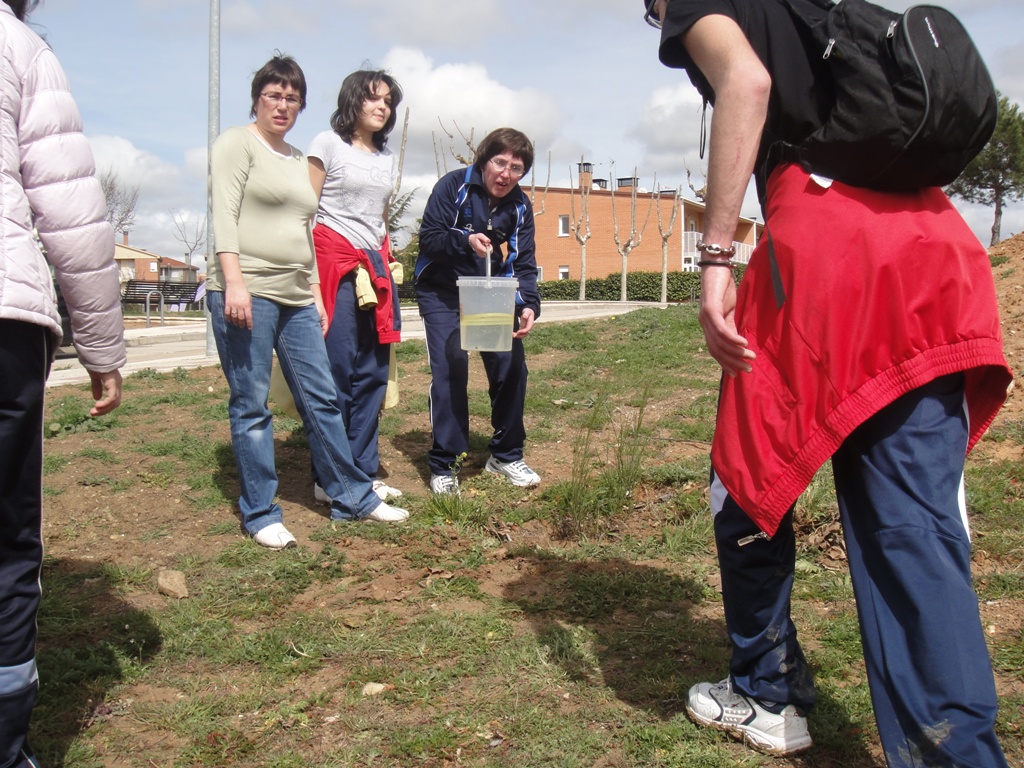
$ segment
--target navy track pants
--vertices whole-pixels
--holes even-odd
[[[468,376],[469,372],[468,353],[461,348],[458,308],[443,307],[435,298],[426,309],[421,296],[420,306],[423,319],[432,378],[429,393],[429,404],[433,441],[427,458],[433,475],[450,475],[457,456],[469,450]],[[525,440],[524,409],[528,373],[522,339],[513,339],[511,352],[480,352],[488,381],[493,433],[489,446],[491,454],[501,463],[522,460]]]
[[[26,742],[30,717],[38,689],[35,655],[36,619],[41,597],[39,577],[43,554],[41,529],[43,414],[45,382],[49,367],[50,335],[42,326],[18,321],[0,320],[0,490],[0,768],[33,766]]]
[[[994,731],[997,702],[991,667],[970,575],[970,544],[963,499],[962,476],[968,432],[961,373],[939,378],[888,405],[853,432],[833,457],[833,470],[857,606],[869,686],[882,745],[890,768],[1002,768],[1007,765]],[[734,645],[730,671],[736,689],[754,697],[809,709],[814,700],[813,683],[789,613],[795,548],[791,509],[773,538],[746,540],[759,530],[714,480],[712,493],[727,626]]]
[[[331,325],[325,340],[332,375],[338,390],[339,405],[342,412],[355,465],[371,479],[375,479],[379,471],[379,419],[387,388],[390,351],[390,344],[379,344],[375,311],[360,309],[356,298],[354,274],[350,274],[340,281]]]

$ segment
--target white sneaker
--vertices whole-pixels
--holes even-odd
[[[265,547],[272,550],[280,550],[296,546],[296,540],[292,534],[288,531],[282,523],[273,523],[261,529],[252,535],[253,540]]]
[[[694,686],[688,692],[687,713],[696,723],[728,732],[755,750],[776,756],[789,755],[808,749],[812,744],[805,717],[800,714],[794,705],[787,705],[778,715],[770,712],[760,705],[756,699],[733,692],[730,678],[717,684],[701,683]]]
[[[391,498],[397,498],[403,495],[402,491],[388,485],[383,481],[378,479],[373,481],[373,489],[378,496],[383,502]]]
[[[409,516],[409,512],[403,508],[392,506],[382,501],[380,505],[372,512],[360,520],[371,522],[398,523],[406,521]]]
[[[520,487],[533,487],[541,484],[541,477],[521,460],[509,462],[501,462],[490,456],[484,466],[486,471],[503,475],[509,479],[513,485]]]
[[[397,498],[403,496],[402,491],[393,487],[389,486],[380,480],[374,480],[372,485],[374,491],[379,498],[384,501],[390,498]],[[316,501],[328,505],[333,502],[320,485],[315,483],[314,486],[314,497]]]
[[[328,505],[332,505],[332,500],[326,493],[322,487],[318,484],[314,482],[314,497],[317,502]]]
[[[431,475],[430,486],[432,493],[438,495],[459,494],[459,489],[457,479],[450,475]]]

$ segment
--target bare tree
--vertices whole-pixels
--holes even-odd
[[[130,187],[122,183],[120,179],[112,169],[108,169],[98,177],[105,197],[107,208],[106,218],[116,233],[126,234],[133,228],[139,192],[139,186]]]
[[[589,209],[589,198],[592,184],[583,184],[581,178],[580,191],[580,218],[576,217],[572,180],[572,169],[570,165],[570,209],[571,213],[570,224],[570,231],[580,246],[580,253],[581,265],[579,287],[579,301],[586,301],[586,280],[587,268],[586,245],[592,234],[590,226]],[[581,154],[580,166],[584,165],[584,158]]]
[[[170,211],[175,232],[174,237],[185,246],[190,281],[193,273],[191,269],[193,254],[202,249],[206,242],[207,228],[207,218],[205,214],[201,217],[189,217],[186,211],[176,211]]]
[[[547,161],[547,176],[539,208],[536,204],[536,186],[535,182],[536,176],[536,162],[531,169],[530,199],[531,204],[534,208],[534,217],[543,215],[545,211],[546,199],[550,184],[551,168],[551,153],[549,149]],[[533,147],[536,156],[536,146],[534,143]]]
[[[627,301],[627,261],[629,253],[641,243],[643,234],[648,222],[655,195],[651,195],[649,206],[642,226],[637,231],[637,204],[638,186],[636,182],[637,172],[634,166],[633,181],[630,198],[630,233],[624,242],[620,237],[615,204],[615,197],[614,184],[610,185],[611,189],[611,204],[613,223],[613,235],[615,244],[621,259],[620,301]],[[609,166],[614,167],[613,160]]]
[[[408,106],[405,111],[402,134],[398,158],[396,178],[387,207],[386,214],[387,229],[388,233],[395,233],[409,231],[410,227],[401,223],[402,219],[407,212],[418,187],[406,193],[400,193],[405,153],[407,144],[410,112]]]
[[[686,171],[687,179],[687,183],[689,187],[699,201],[706,202],[707,190],[707,168],[702,168],[701,173],[705,183],[699,188],[695,187],[691,178],[691,172],[684,160],[684,167]]]
[[[672,235],[678,211],[681,205],[681,188],[677,186],[673,193],[671,213],[667,227],[664,224],[661,203],[662,190],[658,187],[655,173],[656,203],[658,218],[658,227],[662,242],[662,272],[660,300],[662,304],[667,303],[668,244],[669,239]]]
[[[468,137],[453,121],[454,132],[446,128],[439,117],[438,121],[441,129],[448,138],[447,153],[442,139],[439,139],[432,131],[432,141],[434,149],[438,178],[448,172],[447,163],[447,157],[449,153],[458,163],[468,166],[473,164],[475,157],[475,148],[473,141],[474,129],[471,129]],[[455,132],[458,132],[461,142],[465,144],[467,149],[467,154],[462,154],[461,150],[456,148]]]

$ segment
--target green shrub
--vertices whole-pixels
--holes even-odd
[[[627,300],[658,302],[661,296],[661,272],[638,272],[627,273]],[[673,303],[686,302],[698,299],[700,294],[700,272],[675,272],[667,274],[667,300]],[[590,301],[618,301],[620,297],[620,272],[602,278],[588,278],[586,288],[586,299]],[[567,279],[541,282],[538,286],[542,300],[579,300],[579,280]],[[734,273],[738,283],[741,279],[745,266],[738,266]]]

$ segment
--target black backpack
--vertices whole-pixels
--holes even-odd
[[[798,145],[786,144],[776,148],[776,158],[800,163],[807,170],[857,186],[894,191],[908,191],[928,186],[944,186],[955,180],[974,156],[985,146],[994,131],[997,115],[997,101],[993,83],[981,57],[962,24],[949,11],[933,6],[913,6],[901,15],[863,0],[812,0],[813,15],[795,0],[781,0],[806,33],[802,35],[827,62],[834,82],[835,104],[825,124]]]

